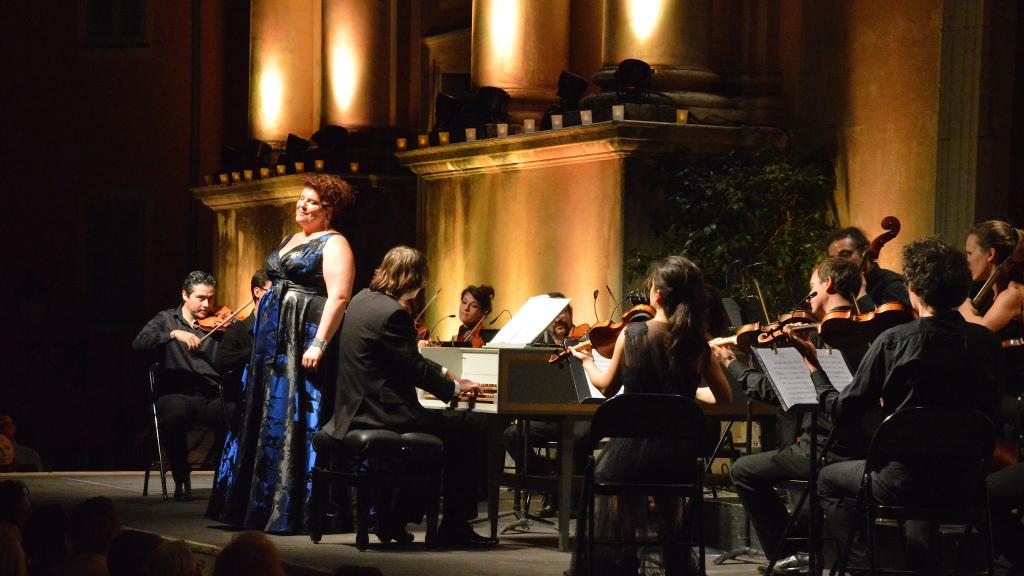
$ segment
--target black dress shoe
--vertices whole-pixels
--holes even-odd
[[[175,482],[175,487],[173,496],[173,500],[183,502],[192,500],[192,495],[190,490],[185,482]]]
[[[807,554],[802,552],[780,559],[775,564],[772,573],[773,576],[795,576],[804,575],[809,573],[809,559]],[[767,572],[766,566],[759,566],[758,571],[763,574]]]
[[[463,524],[457,527],[453,526],[442,525],[437,533],[440,541],[443,546],[453,548],[489,548],[494,547],[498,544],[498,540],[494,538],[485,537],[478,534],[467,524]]]
[[[387,544],[392,541],[398,544],[408,544],[413,542],[415,538],[413,534],[407,532],[404,526],[387,527],[378,530],[376,534],[381,543]]]
[[[542,507],[542,509],[538,512],[537,517],[547,519],[556,517],[558,514],[558,507],[551,504],[547,504]]]

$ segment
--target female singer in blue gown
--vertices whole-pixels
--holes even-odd
[[[344,181],[331,175],[309,174],[295,208],[295,221],[302,230],[285,238],[266,259],[265,268],[274,284],[260,301],[254,328],[254,348],[244,379],[239,428],[227,437],[207,511],[208,517],[231,524],[276,533],[303,532],[307,526],[310,474],[315,458],[310,438],[331,416],[320,409],[332,411],[334,389],[339,371],[336,335],[351,295],[355,271],[353,255],[348,242],[330,223],[354,202],[354,193]]]
[[[711,361],[707,337],[707,295],[700,270],[690,261],[680,256],[670,256],[652,265],[647,281],[655,317],[647,322],[631,323],[620,333],[606,372],[597,368],[589,350],[582,352],[573,350],[594,386],[607,397],[614,396],[622,388],[625,394],[650,393],[683,395],[707,403],[731,403],[731,390],[718,364]],[[651,509],[646,496],[602,497],[595,502],[595,535],[577,536],[573,563],[576,573],[588,574],[588,564],[593,563],[593,574],[681,574],[686,572],[685,559],[674,546],[664,550],[627,543],[635,538],[656,534],[676,540],[686,529],[681,499],[660,498]],[[599,481],[648,482],[692,480],[694,459],[700,446],[685,446],[656,439],[615,438],[608,442],[596,464],[594,476]],[[628,542],[618,547],[596,546],[594,559],[585,558],[586,538],[602,538]],[[586,526],[586,518],[581,516],[576,526]]]

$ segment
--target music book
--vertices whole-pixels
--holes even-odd
[[[816,407],[818,403],[817,395],[803,358],[795,348],[755,348],[754,355],[767,376],[780,401],[782,408],[787,411],[794,407]],[[850,385],[853,377],[840,351],[825,349],[817,349],[817,357],[820,365],[834,387],[841,392]]]
[[[546,295],[539,295],[530,298],[526,303],[495,336],[486,346],[491,347],[525,347],[535,340],[551,323],[560,312],[572,301],[568,298],[553,298]]]

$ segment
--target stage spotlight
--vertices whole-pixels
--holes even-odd
[[[453,96],[443,93],[438,93],[435,99],[435,117],[434,126],[432,132],[449,130],[452,121],[462,108],[463,103]]]
[[[579,102],[590,83],[584,78],[567,71],[562,71],[559,77],[557,94],[560,99],[562,109],[566,111],[571,110],[579,110],[580,107]]]
[[[308,150],[310,146],[310,142],[290,132],[287,137],[286,146],[286,152],[289,156],[298,155]]]
[[[316,133],[312,136],[312,140],[316,142],[320,149],[333,151],[347,149],[349,138],[349,132],[346,128],[336,125],[325,125]]]
[[[649,84],[654,71],[648,63],[635,59],[626,59],[619,63],[614,76],[618,82],[618,94],[620,102],[641,102],[648,91]]]
[[[478,89],[475,99],[475,106],[477,110],[483,117],[484,123],[493,123],[508,122],[508,106],[510,98],[509,93],[502,89],[492,86],[485,86]]]
[[[270,165],[272,149],[268,143],[254,139],[246,143],[241,152],[244,168],[256,168]]]

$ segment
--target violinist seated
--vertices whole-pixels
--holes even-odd
[[[965,250],[973,283],[984,283],[994,275],[993,281],[986,293],[975,297],[981,307],[979,311],[971,299],[965,299],[960,308],[960,312],[968,322],[980,324],[997,334],[1004,343],[1005,363],[1005,374],[1004,391],[1000,409],[1001,421],[1007,425],[1007,436],[1014,439],[1024,432],[1024,403],[1020,400],[1024,392],[1024,325],[1024,265],[1007,266],[1001,272],[999,264],[1012,262],[1015,253],[1021,244],[1021,234],[1007,223],[995,219],[976,224],[966,237]]]
[[[494,289],[488,285],[469,285],[462,291],[458,316],[461,324],[453,341],[460,343],[464,342],[480,348],[483,344],[482,338],[480,334],[484,319],[492,312],[492,300],[495,294]]]
[[[251,278],[250,289],[253,305],[252,311],[243,320],[233,321],[225,332],[219,344],[215,358],[215,367],[222,376],[221,383],[225,393],[225,398],[237,399],[242,389],[243,381],[243,373],[250,360],[252,353],[256,312],[260,299],[272,286],[272,282],[265,270],[261,268]]]
[[[136,352],[153,352],[159,354],[161,369],[158,379],[156,408],[175,484],[174,499],[185,500],[191,497],[187,492],[190,469],[187,459],[187,434],[189,426],[197,422],[219,428],[224,426],[224,407],[219,396],[220,375],[214,364],[222,332],[206,333],[199,323],[211,315],[217,282],[211,274],[195,270],[186,276],[181,291],[182,305],[159,312],[139,332],[131,345]]]
[[[537,339],[532,344],[540,346],[563,346],[574,330],[572,306],[568,304]],[[561,424],[556,420],[534,418],[529,421],[527,434],[531,448],[543,446],[553,442],[559,442],[561,437]],[[581,474],[586,466],[590,429],[590,421],[576,421],[573,425],[574,456],[573,469],[575,474]],[[513,423],[504,430],[502,438],[504,447],[515,462],[517,470],[522,468],[523,449],[519,427]],[[530,449],[528,453],[527,471],[532,474],[553,474],[553,462]],[[544,503],[539,516],[544,518],[557,516],[558,508],[554,505],[558,501],[557,493],[544,494]],[[552,298],[566,298],[561,292],[552,292],[547,295]]]
[[[858,307],[863,311],[870,311],[874,306],[894,302],[902,304],[905,308],[910,309],[910,303],[906,285],[902,276],[895,272],[883,268],[872,262],[866,266],[862,266],[864,255],[870,244],[862,229],[855,227],[849,227],[833,231],[826,239],[826,248],[829,257],[841,257],[849,260],[859,267],[865,267],[861,288],[857,296]],[[871,296],[871,303],[864,299],[865,295]]]
[[[886,416],[900,409],[917,406],[956,407],[977,410],[993,418],[1001,379],[999,338],[983,327],[967,322],[956,309],[968,294],[970,274],[965,256],[955,248],[934,237],[913,241],[904,248],[903,267],[916,319],[886,331],[873,341],[849,384],[841,393],[835,389],[819,365],[814,345],[794,337],[794,344],[804,357],[822,409],[840,432],[862,426],[865,415],[881,406]],[[881,503],[898,505],[910,498],[943,494],[946,481],[955,482],[956,470],[941,458],[923,464],[891,463],[874,475],[873,493]],[[854,501],[861,485],[866,461],[858,458],[826,465],[819,475],[818,488],[827,523],[838,541],[843,543],[860,518],[854,514]],[[907,547],[914,568],[928,561],[928,555],[920,552],[926,548],[931,527],[907,521]],[[854,542],[849,566],[864,566],[864,542]]]
[[[810,465],[811,414],[804,414],[798,424],[799,437],[796,443],[782,443],[783,448],[742,457],[734,463],[731,472],[734,487],[750,518],[766,554],[771,558],[788,522],[787,508],[774,487],[787,480],[804,480],[809,477]],[[860,292],[862,279],[858,266],[849,259],[830,257],[821,261],[814,270],[809,281],[811,296],[808,300],[811,315],[820,321],[830,312],[849,311],[852,307],[852,295]],[[742,384],[748,396],[759,401],[776,405],[779,401],[766,376],[759,368],[745,366],[730,349],[712,344],[713,355],[720,365]],[[862,457],[866,452],[868,438],[856,433],[844,434],[833,439],[827,457],[830,462]],[[796,571],[807,566],[807,555],[792,549],[781,550],[777,568]],[[823,452],[833,425],[828,418],[818,416],[816,433],[818,454]],[[839,351],[853,373],[867,349],[866,345]]]

